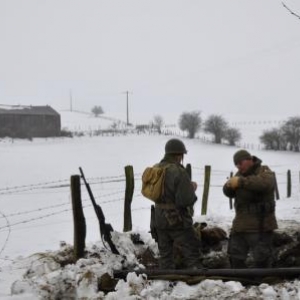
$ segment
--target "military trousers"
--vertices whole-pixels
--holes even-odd
[[[273,232],[271,231],[269,232],[257,232],[253,233],[243,232],[235,232],[230,234],[228,246],[228,252],[231,268],[247,268],[246,260],[250,252],[253,258],[253,268],[268,268],[272,267],[273,259],[273,249],[272,245],[273,237]]]
[[[191,227],[188,228],[167,230],[157,229],[158,241],[158,246],[160,255],[159,262],[159,267],[162,269],[176,269],[174,258],[174,245],[180,245],[183,258],[183,263],[186,268],[201,268],[200,255],[201,254],[200,247],[200,242],[195,233],[194,229]]]

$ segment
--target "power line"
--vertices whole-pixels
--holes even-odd
[[[300,15],[297,14],[288,7],[287,6],[283,1],[282,4],[292,15],[293,15],[299,19],[300,19]]]

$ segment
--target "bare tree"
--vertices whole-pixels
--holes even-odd
[[[99,115],[104,113],[104,112],[101,106],[94,106],[91,111],[95,117],[98,117]]]
[[[290,117],[281,128],[283,136],[284,136],[287,141],[290,145],[291,146],[291,150],[294,151],[299,152],[300,140],[300,117]]]
[[[227,122],[222,116],[218,115],[210,115],[204,123],[204,130],[205,132],[210,133],[214,135],[215,143],[220,144],[222,140],[225,136],[225,134],[228,128],[228,124]]]
[[[270,130],[265,130],[261,136],[259,138],[260,140],[264,145],[267,150],[286,150],[287,148],[287,143],[284,137],[281,129],[274,128]]]
[[[154,116],[153,124],[154,126],[157,130],[160,135],[161,133],[161,129],[164,123],[164,121],[162,117],[163,116],[157,115]]]
[[[200,130],[202,122],[201,116],[199,111],[195,111],[191,112],[185,112],[180,115],[179,122],[179,128],[184,131],[187,131],[188,133],[188,137],[193,139],[194,138],[196,133]]]
[[[296,116],[295,117],[291,117],[279,128],[274,128],[270,130],[267,130],[263,132],[262,136],[260,136],[260,141],[265,145],[266,149],[277,150],[289,150],[299,152],[300,148],[300,117]]]
[[[224,139],[227,140],[230,145],[235,145],[236,143],[237,142],[241,140],[241,132],[236,128],[229,128],[225,131],[224,135]]]

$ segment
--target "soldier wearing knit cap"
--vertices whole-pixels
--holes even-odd
[[[236,152],[233,157],[233,161],[238,170],[237,173],[226,182],[223,187],[223,191],[224,195],[230,198],[234,198],[235,217],[233,221],[230,236],[228,247],[228,254],[232,268],[245,268],[249,266],[247,259],[249,253],[251,253],[253,258],[253,267],[259,268],[268,267],[272,267],[272,242],[273,232],[277,227],[277,223],[275,215],[275,205],[274,192],[275,184],[274,175],[268,166],[262,165],[262,161],[243,149]]]
[[[243,149],[238,151],[234,154],[233,159],[235,165],[236,165],[243,160],[251,160],[252,158],[251,154],[247,151]]]

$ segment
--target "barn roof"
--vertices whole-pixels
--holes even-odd
[[[4,114],[23,115],[52,115],[59,116],[59,113],[57,112],[51,107],[47,105],[48,106],[26,106],[28,107],[20,106],[12,106],[12,107],[8,109],[0,106],[0,114]]]

